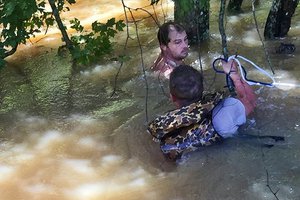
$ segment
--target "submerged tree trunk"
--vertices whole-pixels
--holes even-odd
[[[291,23],[291,19],[293,15],[298,4],[299,0],[274,0],[270,11],[267,20],[265,27],[264,34],[265,39],[274,39],[277,37],[285,37],[287,34],[290,28]]]
[[[229,0],[228,6],[227,7],[227,11],[230,13],[242,12],[241,6],[242,7],[243,0]],[[254,6],[255,5],[259,5],[260,1],[258,0],[254,0]],[[253,1],[253,0],[249,0],[252,1]]]
[[[229,2],[227,8],[229,12],[239,12],[241,11],[241,7],[243,0],[229,0]]]
[[[202,41],[208,39],[209,35],[209,0],[193,0],[195,1],[189,0],[190,1],[182,0],[174,0],[175,6],[174,15],[175,21],[184,25],[190,41],[192,44],[196,44],[198,41]]]

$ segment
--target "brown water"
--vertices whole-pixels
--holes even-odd
[[[146,118],[153,119],[156,115],[164,112],[173,106],[160,87],[159,81],[149,72],[146,73],[149,91],[146,105],[146,85],[143,77],[139,50],[135,39],[129,49],[132,58],[123,68],[118,85],[118,95],[113,98],[109,98],[114,86],[113,82],[119,63],[98,64],[74,76],[74,87],[79,92],[72,99],[75,109],[69,114],[61,113],[61,116],[52,117],[16,112],[8,116],[1,116],[0,131],[0,199],[7,200],[23,199],[28,200],[68,200],[155,199],[160,200],[237,199],[262,200],[285,199],[293,200],[300,199],[300,145],[299,96],[300,90],[299,49],[292,55],[279,55],[274,53],[279,41],[265,43],[275,70],[275,80],[284,83],[294,83],[293,87],[277,87],[273,88],[254,86],[259,98],[258,107],[254,115],[249,118],[248,126],[243,132],[259,135],[278,135],[286,137],[284,142],[275,142],[271,140],[234,138],[226,141],[224,144],[203,149],[192,153],[182,161],[176,164],[169,163],[164,160],[156,143],[152,142],[150,137],[146,132]],[[230,50],[248,58],[269,71],[263,50],[253,22],[249,4],[245,6],[245,14],[228,17],[227,26],[228,42]],[[87,22],[98,17],[122,16],[122,8],[119,1],[96,0],[98,1],[78,1],[78,5],[71,8],[76,15]],[[215,74],[210,68],[213,59],[219,56],[221,52],[216,24],[211,23],[211,41],[201,47],[201,58],[205,71],[206,88],[221,88],[224,84],[224,77],[218,74],[213,85]],[[149,67],[159,52],[155,38],[156,26],[148,20],[139,22],[140,34],[143,46],[143,55],[145,66]],[[26,56],[38,56],[47,47],[55,47],[59,40],[55,34],[34,43],[23,46],[11,60],[15,65]],[[299,14],[297,14],[293,22],[293,27],[285,41],[293,42],[298,48],[300,31]],[[257,17],[265,20],[270,1],[262,3],[257,12]],[[198,68],[198,51],[192,50],[187,62]],[[268,81],[254,69],[249,67],[248,74],[253,78]],[[133,7],[141,7],[147,5],[150,1],[124,1]],[[218,4],[213,0],[211,16],[212,22],[217,19]],[[172,18],[171,7],[173,2],[169,1],[165,8],[169,18]],[[271,148],[261,147],[264,143],[275,145]],[[136,38],[132,27],[132,37]],[[161,84],[166,89],[166,83]],[[152,10],[151,6],[146,8]]]

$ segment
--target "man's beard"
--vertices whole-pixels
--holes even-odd
[[[183,58],[187,57],[188,53],[189,53],[189,49],[188,48],[184,48],[181,52],[181,56],[182,58],[180,59],[185,59]]]

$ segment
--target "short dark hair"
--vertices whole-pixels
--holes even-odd
[[[176,99],[180,102],[181,106],[185,106],[190,104],[201,100],[202,99],[203,87],[203,79],[202,75],[199,71],[192,67],[188,65],[180,65],[173,70],[170,75],[169,85],[170,91],[171,94],[176,97]]]
[[[160,45],[167,45],[170,41],[169,36],[170,28],[173,27],[174,27],[176,31],[180,33],[184,31],[185,31],[185,29],[182,25],[172,21],[169,21],[160,26],[157,35],[157,37]]]

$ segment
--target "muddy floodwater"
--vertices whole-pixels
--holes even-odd
[[[269,135],[285,137],[285,141],[278,141],[268,138],[234,138],[226,140],[223,144],[200,149],[187,155],[176,163],[167,162],[161,154],[158,144],[152,141],[150,136],[146,131],[148,121],[174,107],[168,96],[167,82],[156,77],[149,69],[159,52],[156,36],[157,27],[151,18],[140,20],[138,24],[140,41],[142,45],[142,54],[138,44],[134,25],[130,24],[131,37],[127,51],[131,58],[124,63],[115,86],[115,78],[121,64],[114,61],[96,64],[71,75],[60,91],[67,87],[67,95],[60,98],[60,93],[53,89],[53,94],[59,101],[48,100],[51,96],[40,96],[37,92],[38,84],[33,84],[35,70],[30,71],[32,76],[23,73],[23,68],[32,63],[39,67],[48,63],[56,48],[60,43],[60,36],[57,30],[51,29],[47,36],[39,35],[26,45],[22,45],[16,54],[8,59],[9,65],[0,71],[1,84],[0,115],[0,200],[153,200],[284,200],[295,200],[300,199],[300,69],[300,9],[296,10],[288,36],[274,41],[265,41],[265,47],[276,74],[272,73],[254,22],[250,3],[244,2],[243,13],[226,17],[226,31],[229,49],[232,54],[237,53],[249,59],[270,74],[276,83],[276,87],[253,86],[258,98],[258,105],[254,114],[249,117],[246,125],[240,132],[260,136]],[[222,54],[221,43],[217,25],[219,1],[215,0],[211,2],[210,40],[199,47],[191,46],[191,50],[186,62],[198,69],[203,66],[206,90],[220,90],[225,84],[225,77],[221,74],[217,74],[212,70],[211,63]],[[66,17],[77,15],[86,24],[97,19],[105,20],[111,17],[124,18],[121,1],[91,0],[78,0],[78,4],[71,6],[71,12]],[[261,35],[272,1],[262,1],[255,9]],[[173,18],[173,1],[164,1],[156,6],[156,13],[161,21]],[[253,66],[244,63],[249,78],[266,82],[273,82]],[[275,51],[281,42],[294,44],[297,49],[291,54],[279,54]],[[153,8],[148,6],[150,1],[123,1],[133,8],[143,7],[153,13]],[[121,51],[125,42],[126,32],[117,35],[116,48]],[[7,103],[13,95],[21,97],[12,104]],[[147,13],[135,13],[137,18],[147,18]],[[69,73],[60,71],[50,70],[49,73]],[[144,75],[143,64],[146,70]]]

